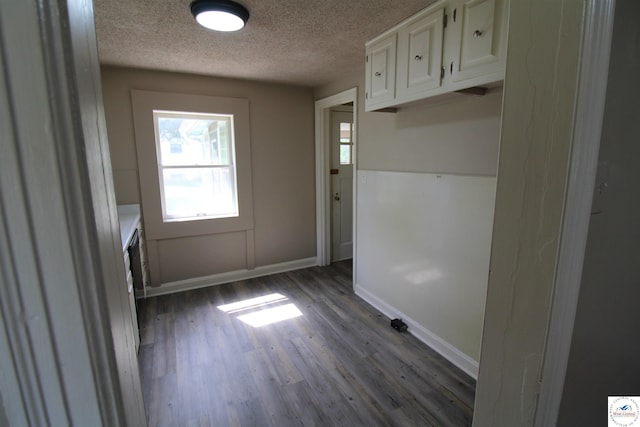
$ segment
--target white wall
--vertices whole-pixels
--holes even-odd
[[[423,104],[402,108],[396,113],[360,112],[358,134],[358,161],[356,237],[356,289],[358,294],[390,316],[403,318],[410,326],[409,330],[472,376],[477,376],[488,275],[501,113],[502,91],[498,88],[481,97],[454,94],[429,100]]]
[[[640,249],[640,195],[637,186],[640,181],[638,162],[640,158],[640,113],[639,90],[635,82],[640,71],[640,29],[636,23],[640,14],[640,3],[633,0],[617,0],[616,5],[613,39],[599,160],[600,165],[596,185],[606,181],[607,187],[602,193],[595,191],[579,298],[558,426],[589,425],[603,425],[606,414],[607,395],[625,395],[638,396],[640,391],[640,342],[638,331],[640,324]]]
[[[463,369],[475,376],[477,372],[488,271],[496,178],[489,177],[449,175],[359,170],[358,175],[358,228],[357,232],[358,252],[356,292],[371,302],[391,318],[402,317],[414,333],[437,350],[442,352]]]

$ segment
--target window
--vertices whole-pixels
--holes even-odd
[[[352,164],[353,131],[353,123],[347,122],[340,122],[340,152],[339,150],[340,164],[343,165],[348,165]]]
[[[162,217],[164,222],[233,217],[238,216],[237,180],[236,178],[233,115],[211,114],[154,110],[153,114],[160,189],[161,194]]]
[[[252,239],[253,221],[253,201],[252,184],[249,103],[247,99],[148,91],[132,90],[131,95],[141,206],[147,241],[211,235],[226,233],[247,232],[247,240]]]

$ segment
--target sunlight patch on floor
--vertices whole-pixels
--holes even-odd
[[[239,316],[238,319],[254,327],[259,327],[302,316],[302,314],[295,304],[290,303],[288,304],[279,306]]]
[[[275,293],[219,306],[217,308],[226,313],[232,314],[250,311],[249,313],[239,315],[237,318],[243,322],[253,327],[259,327],[302,316],[303,314],[293,303],[281,304],[282,303],[288,301],[288,297],[278,293]],[[275,304],[279,305],[267,308],[266,307]]]
[[[266,295],[260,297],[252,298],[233,303],[228,304],[219,306],[217,308],[227,313],[234,313],[242,311],[254,309],[268,305],[288,300],[287,296],[277,293]]]

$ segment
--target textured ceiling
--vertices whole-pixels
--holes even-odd
[[[245,28],[237,33],[221,33],[207,30],[199,26],[190,14],[189,6],[192,0],[93,0],[100,61],[104,64],[163,70],[276,82],[315,87],[334,80],[347,70],[361,66],[364,56],[364,43],[377,35],[430,4],[435,0],[239,0],[252,14]]]

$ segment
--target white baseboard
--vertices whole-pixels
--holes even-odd
[[[147,297],[158,296],[222,284],[280,273],[290,271],[312,267],[317,265],[317,257],[312,257],[304,259],[257,267],[251,270],[240,270],[183,280],[165,283],[158,287],[148,287],[146,290]]]
[[[476,380],[477,380],[479,363],[462,352],[443,339],[401,312],[375,295],[370,292],[357,283],[354,287],[356,295],[358,296],[390,318],[401,318],[408,326],[408,331],[421,341],[440,354],[456,366]]]

